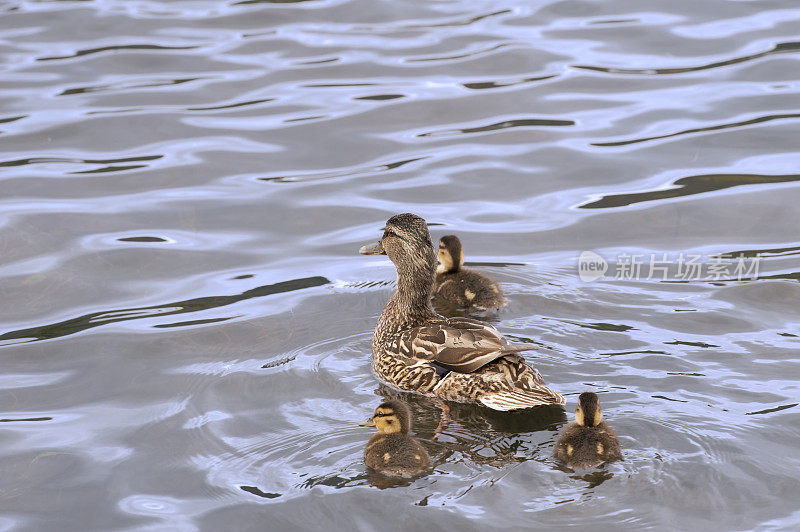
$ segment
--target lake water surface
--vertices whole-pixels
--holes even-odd
[[[796,530],[800,527],[800,74],[800,7],[795,1],[515,0],[0,1],[0,530],[397,530],[581,529]],[[370,371],[370,339],[377,317],[394,287],[394,269],[386,258],[358,256],[358,247],[376,240],[387,217],[410,211],[427,218],[434,238],[456,232],[463,240],[468,261],[501,282],[510,305],[491,320],[514,341],[539,344],[527,357],[568,401],[567,408],[504,415],[475,407],[453,407],[451,425],[433,442],[440,410],[425,398],[405,395],[436,469],[418,480],[388,485],[368,476],[361,458],[370,430],[357,426],[391,390],[381,387]],[[551,459],[553,443],[582,390],[599,392],[606,418],[620,436],[626,460],[586,474],[568,471]],[[590,283],[578,278],[578,256],[590,250],[610,263],[606,275]],[[759,272],[709,274],[713,263],[758,259]],[[680,277],[678,261],[697,255],[704,274]],[[640,275],[625,275],[624,264],[635,256],[643,263]],[[671,264],[664,275],[650,275],[651,259]]]

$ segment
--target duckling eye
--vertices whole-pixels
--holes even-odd
[[[395,237],[397,236],[395,232],[392,231],[387,229],[384,234],[384,237],[391,236],[391,237]]]

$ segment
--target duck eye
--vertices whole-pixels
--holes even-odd
[[[390,236],[394,237],[397,236],[395,232],[392,231],[387,229],[384,234],[384,237]]]

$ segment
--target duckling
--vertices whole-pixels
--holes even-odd
[[[439,240],[438,261],[434,291],[446,300],[462,308],[473,307],[483,310],[493,310],[505,306],[507,302],[503,296],[502,290],[497,283],[485,275],[462,267],[464,260],[464,254],[461,242],[456,235],[446,235]]]
[[[411,427],[411,413],[407,404],[399,400],[390,400],[382,403],[377,407],[372,418],[362,425],[378,427],[378,432],[371,437],[365,449],[364,458],[365,464],[371,469],[390,476],[409,478],[417,475],[424,471],[429,466],[430,462],[427,452],[417,440],[409,434]]]
[[[397,269],[397,289],[385,306],[376,326],[372,343],[372,366],[378,378],[392,386],[449,401],[480,404],[501,412],[551,404],[563,405],[565,401],[561,395],[546,386],[542,377],[519,353],[537,347],[529,344],[521,345],[510,344],[491,324],[468,318],[447,318],[436,313],[431,306],[436,267],[436,256],[425,220],[411,213],[395,215],[387,221],[381,240],[358,250],[365,255],[386,254]]]
[[[575,412],[575,421],[567,426],[558,438],[553,455],[572,469],[582,469],[596,467],[604,463],[622,459],[620,444],[615,433],[603,419],[602,411],[599,405],[598,396],[592,392],[582,392],[579,397],[579,403]]]

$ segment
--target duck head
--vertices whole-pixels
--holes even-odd
[[[398,291],[407,294],[413,294],[427,303],[433,288],[436,264],[436,257],[425,220],[420,217],[410,213],[394,215],[387,221],[382,238],[376,243],[362,247],[359,252],[366,255],[377,254],[385,254],[395,265],[398,275]]]
[[[462,245],[458,237],[454,235],[447,235],[440,238],[437,259],[438,257],[437,273],[453,273],[459,270],[463,264],[464,256]]]
[[[390,400],[382,403],[377,407],[372,417],[361,426],[375,426],[380,431],[387,434],[399,433],[406,434],[410,431],[411,425],[411,419],[410,410],[407,404],[399,400]]]
[[[599,405],[599,400],[597,395],[592,392],[582,392],[579,397],[579,403],[575,413],[575,419],[579,426],[593,427],[599,424],[603,420],[602,411]]]

